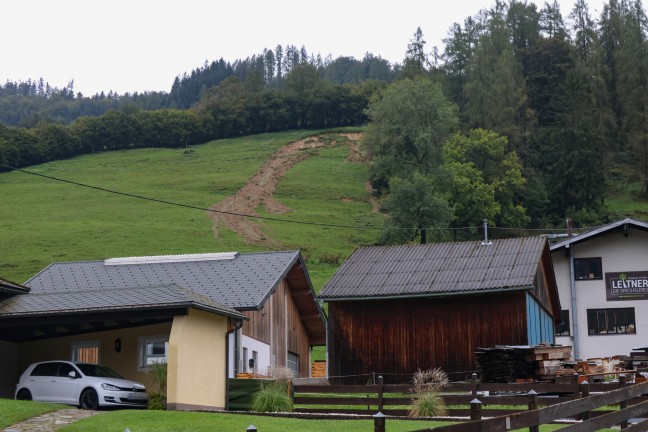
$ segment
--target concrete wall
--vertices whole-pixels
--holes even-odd
[[[599,280],[575,280],[578,347],[574,346],[574,351],[578,350],[578,357],[582,359],[602,357],[609,357],[615,355],[628,355],[634,346],[648,346],[648,300],[610,301],[606,300],[605,272],[648,271],[648,233],[632,229],[626,237],[621,230],[615,230],[600,236],[571,246],[574,258],[601,258],[603,279]],[[635,314],[636,334],[588,335],[587,309],[608,309],[610,308],[634,308]],[[556,343],[567,345],[574,345],[574,335],[569,260],[565,248],[563,248],[552,252],[555,273],[560,295],[561,307],[570,311],[571,337],[556,337]]]
[[[191,309],[188,315],[174,317],[169,343],[167,401],[169,409],[224,409],[226,401],[226,348],[227,318],[202,311]]]

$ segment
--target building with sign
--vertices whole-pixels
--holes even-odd
[[[648,346],[648,223],[630,219],[624,219],[583,234],[571,237],[551,246],[551,253],[562,309],[563,324],[556,327],[556,343],[573,346],[574,359],[609,357],[616,355],[629,355],[634,348]]]

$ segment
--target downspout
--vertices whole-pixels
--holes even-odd
[[[225,410],[229,409],[229,355],[229,335],[234,332],[235,338],[234,361],[234,377],[236,377],[238,370],[238,337],[237,339],[238,330],[242,328],[243,324],[243,319],[238,319],[235,323],[234,327],[226,332],[226,380],[225,378],[226,385],[225,406]]]
[[[574,260],[573,249],[572,245],[568,245],[569,255],[570,282],[571,298],[572,326],[572,336],[573,344],[574,360],[578,359],[580,358],[579,347],[579,343],[577,302],[575,281]]]

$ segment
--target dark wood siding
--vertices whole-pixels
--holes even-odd
[[[524,292],[505,294],[461,297],[329,302],[329,373],[331,377],[358,376],[358,379],[347,379],[339,381],[363,383],[374,373],[383,375],[386,382],[409,382],[413,373],[419,368],[441,367],[445,372],[466,372],[475,370],[475,352],[477,347],[486,347],[498,344],[522,345],[527,343],[526,301]]]
[[[242,328],[242,333],[245,335],[266,343],[270,344],[271,340],[270,333],[271,326],[270,325],[270,315],[269,308],[265,307],[258,311],[247,311],[243,314],[248,317],[250,321],[245,321]]]

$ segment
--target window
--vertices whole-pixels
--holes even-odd
[[[287,367],[296,375],[300,374],[299,373],[299,355],[289,352],[288,351],[287,362]]]
[[[561,310],[561,315],[562,323],[557,324],[556,327],[556,336],[569,336],[570,334],[570,327],[569,310]]]
[[[252,371],[253,373],[257,373],[258,357],[258,352],[253,350],[252,353]]]
[[[152,364],[159,363],[163,363],[167,362],[168,348],[168,337],[164,336],[158,336],[154,337],[143,337],[139,339],[139,368],[145,368]]]
[[[99,364],[99,341],[85,341],[87,342],[72,343],[72,353],[71,357],[73,362],[82,362],[86,363]]]
[[[634,308],[620,308],[616,309],[587,309],[588,335],[626,334],[632,334],[636,333]]]
[[[584,258],[580,259],[574,259],[575,273],[575,279],[579,280],[598,279],[602,279],[602,267],[601,258]]]
[[[58,371],[59,363],[55,362],[49,363],[42,363],[37,365],[33,370],[30,375],[33,376],[58,376]]]

